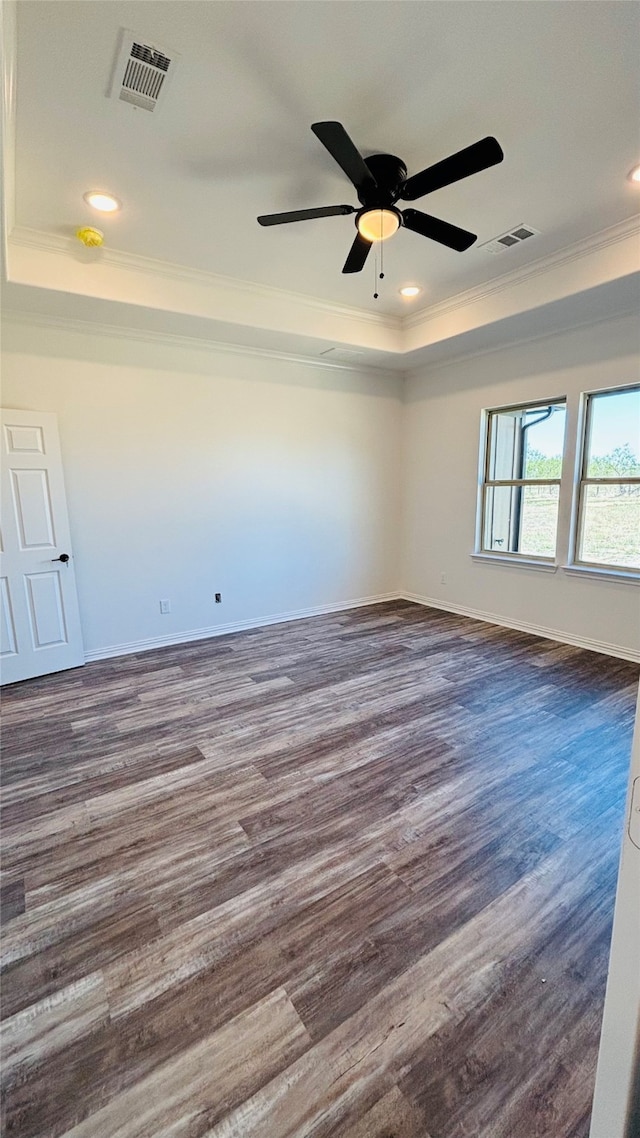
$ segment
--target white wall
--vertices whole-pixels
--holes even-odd
[[[568,640],[632,655],[640,652],[640,600],[637,585],[566,574],[561,568],[552,574],[515,565],[472,561],[471,554],[474,548],[481,413],[483,408],[567,395],[570,438],[575,434],[580,392],[637,381],[639,374],[637,322],[629,316],[461,360],[409,377],[404,392],[404,550],[402,576],[404,594],[518,627],[546,630]],[[568,453],[566,468],[572,469],[573,454]]]
[[[270,616],[398,592],[400,427],[399,379],[377,372],[357,373],[267,357],[36,325],[8,322],[3,335],[3,406],[58,414],[86,653],[90,654],[165,637],[174,638],[227,623],[258,622]],[[171,615],[160,615],[159,599],[171,599]],[[223,605],[214,605],[214,592],[223,593]]]
[[[590,1134],[590,1138],[637,1138],[640,1127],[640,849],[631,839],[630,830],[638,842],[640,826],[637,820],[634,825],[625,827],[618,882],[609,970]],[[640,785],[640,697],[637,706],[627,806],[627,821],[631,816],[633,784]],[[638,801],[634,798],[633,805],[637,819]]]
[[[441,605],[628,654],[640,651],[640,610],[636,586],[472,561],[481,408],[566,394],[574,416],[579,392],[638,379],[638,336],[634,320],[626,318],[469,358],[408,378],[401,406],[399,380],[379,372],[357,373],[264,356],[8,321],[4,332],[3,404],[21,409],[55,411],[59,417],[85,643],[89,656],[145,642],[175,639],[217,627],[403,592]],[[162,617],[158,601],[169,597],[173,612]],[[223,592],[223,605],[212,602],[215,591]]]

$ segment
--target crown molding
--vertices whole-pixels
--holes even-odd
[[[636,309],[630,307],[622,310],[613,315],[609,314],[596,319],[575,319],[554,330],[542,330],[530,335],[520,336],[485,347],[475,348],[442,358],[434,362],[426,362],[409,366],[403,373],[405,381],[418,380],[424,377],[426,371],[437,374],[441,371],[467,361],[498,354],[523,346],[562,337],[585,328],[629,320],[631,316],[636,317]]]
[[[235,293],[239,299],[253,297],[262,300],[272,300],[314,313],[321,313],[399,332],[402,327],[402,318],[388,314],[375,313],[352,306],[340,305],[302,293],[259,284],[122,251],[103,247],[94,255],[93,263],[108,265],[147,276],[154,276],[210,288],[223,289],[228,293]],[[19,226],[12,229],[9,240],[10,244],[68,258],[75,238]]]
[[[134,273],[188,283],[215,289],[224,289],[227,294],[235,294],[239,301],[251,297],[264,301],[271,300],[316,314],[325,314],[402,334],[428,325],[439,318],[451,315],[474,304],[508,291],[540,276],[640,235],[640,218],[635,214],[619,223],[525,266],[502,275],[490,282],[459,293],[443,301],[403,317],[377,313],[355,307],[340,305],[302,294],[208,272],[113,249],[100,249],[93,263],[109,265]],[[68,257],[73,238],[24,227],[15,227],[11,233],[9,241],[10,245]]]
[[[557,268],[562,267],[634,237],[640,237],[640,216],[634,215],[625,220],[518,269],[510,271],[485,285],[481,285],[454,295],[441,302],[412,313],[402,320],[402,329],[406,331],[421,327],[431,321],[458,311],[463,308],[510,289]]]
[[[403,370],[378,367],[372,361],[356,364],[328,360],[320,357],[256,347],[163,331],[138,329],[120,325],[15,309],[3,311],[1,321],[4,326],[15,324],[24,327],[40,327],[93,336],[99,335],[114,339],[120,339],[149,344],[160,344],[186,349],[201,350],[220,355],[233,355],[273,360],[314,367],[323,370],[360,374],[374,372],[376,376],[401,382],[421,378],[427,369],[436,373],[465,361],[496,354],[525,345],[564,336],[581,329],[629,319],[636,311],[630,309],[595,320],[576,320],[554,331],[543,331],[486,347],[471,349],[437,361],[413,365]]]
[[[375,373],[376,377],[402,381],[404,372],[381,368],[370,362],[364,362],[358,365],[282,351],[202,338],[156,330],[146,330],[101,322],[77,319],[42,313],[35,313],[16,309],[4,311],[1,322],[7,326],[14,324],[24,327],[41,327],[91,336],[100,336],[149,344],[159,344],[186,349],[204,350],[220,355],[230,355],[273,360],[312,367],[327,371],[347,372],[352,374]]]
[[[2,246],[6,272],[8,272],[8,251],[9,237],[14,227],[15,215],[15,149],[16,145],[17,31],[17,11],[16,0],[0,0],[0,40],[3,46],[0,56],[0,95],[1,103],[0,126],[1,131],[0,154],[0,181],[2,204],[1,208]]]

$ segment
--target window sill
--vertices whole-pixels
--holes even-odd
[[[510,556],[498,553],[484,552],[471,553],[472,560],[484,563],[494,563],[502,565],[508,564],[520,566],[522,568],[551,573],[555,573],[558,567],[556,563],[552,562],[519,556]]]
[[[571,564],[562,566],[563,572],[585,578],[604,579],[611,581],[629,584],[640,584],[640,572],[626,571],[586,565]]]

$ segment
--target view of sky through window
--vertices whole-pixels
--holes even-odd
[[[592,397],[589,449],[590,458],[604,458],[620,448],[628,447],[636,463],[640,467],[640,389],[611,393]],[[629,474],[640,474],[640,470]]]
[[[527,422],[534,423],[527,430],[529,448],[538,450],[547,457],[558,456],[562,454],[565,428],[565,405],[556,405],[550,417],[538,423],[532,421],[543,413],[547,408],[537,408],[528,413]]]

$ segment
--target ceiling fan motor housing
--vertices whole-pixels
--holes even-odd
[[[359,200],[363,206],[370,208],[389,208],[399,199],[401,191],[407,177],[407,168],[403,161],[396,156],[385,154],[376,154],[363,159],[377,184],[363,184],[357,191]]]

